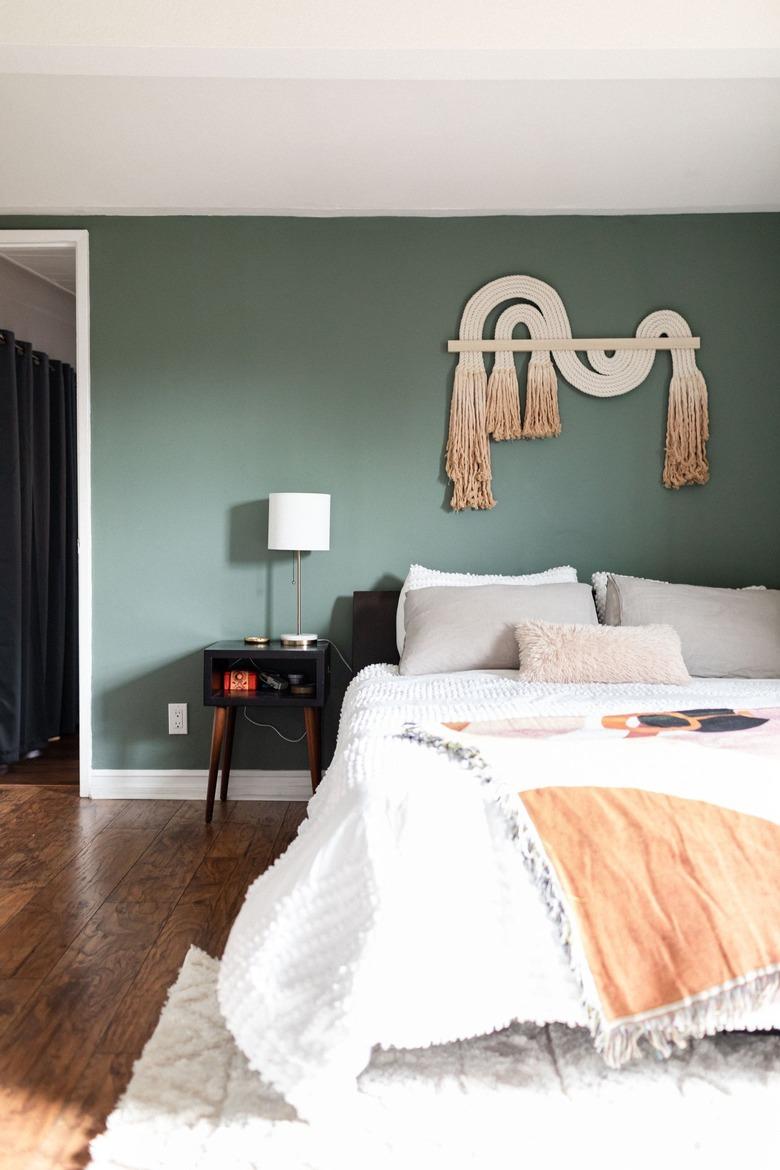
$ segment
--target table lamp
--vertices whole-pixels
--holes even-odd
[[[268,550],[289,550],[295,552],[296,612],[297,618],[295,634],[282,634],[281,644],[290,647],[304,647],[317,643],[318,634],[301,633],[301,551],[329,550],[330,522],[330,494],[297,493],[271,493],[269,497]]]

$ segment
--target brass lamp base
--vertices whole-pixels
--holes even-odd
[[[301,633],[289,634],[282,634],[280,638],[281,644],[286,647],[299,648],[304,648],[316,645],[318,638],[318,634]]]

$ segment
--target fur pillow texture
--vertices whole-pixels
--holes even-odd
[[[515,628],[520,657],[519,678],[534,683],[643,683],[683,685],[691,681],[683,659],[680,637],[672,626],[660,624],[631,627],[550,623],[536,620],[519,623]]]

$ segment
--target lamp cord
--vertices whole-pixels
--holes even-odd
[[[300,736],[296,738],[287,737],[273,725],[265,723],[260,723],[252,719],[248,713],[247,707],[243,707],[244,718],[256,727],[270,729],[280,738],[286,742],[294,744],[298,743],[306,738],[306,731]]]
[[[278,737],[288,743],[295,744],[303,741],[306,737],[306,730],[297,738],[288,737],[272,724],[258,722],[251,718],[245,705],[243,709],[244,718],[254,726],[259,728],[272,730]],[[319,639],[324,641],[334,648],[340,659],[351,675],[355,674],[353,669],[336,643],[328,638]],[[247,660],[259,670],[264,669],[261,665],[249,656]],[[246,657],[242,659],[237,659],[231,664],[231,668],[241,661],[246,661]]]
[[[344,665],[352,676],[354,674],[354,670],[341,651],[335,642],[326,638],[322,638],[318,640],[324,641],[333,647]]]

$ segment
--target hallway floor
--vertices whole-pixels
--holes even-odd
[[[63,736],[59,741],[49,743],[41,756],[11,765],[6,773],[0,774],[0,783],[60,785],[79,785],[79,735]]]

